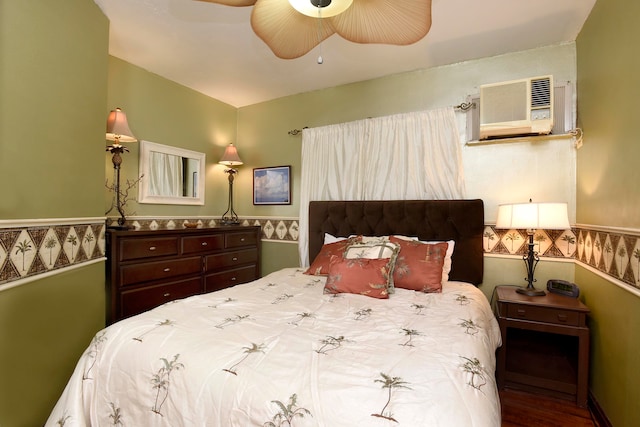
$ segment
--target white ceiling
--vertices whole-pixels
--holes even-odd
[[[192,0],[94,0],[110,20],[109,54],[236,107],[253,104],[285,96],[388,75],[571,41],[576,39],[596,0],[432,0],[432,28],[425,38],[411,46],[363,45],[349,42],[335,34],[305,56],[291,60],[278,59],[253,32],[250,23],[251,7],[233,7]],[[321,66],[316,61],[320,50],[325,62]]]

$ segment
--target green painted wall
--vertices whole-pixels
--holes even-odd
[[[578,58],[578,119],[585,133],[585,145],[578,153],[578,172],[577,193],[579,208],[579,223],[637,228],[640,224],[640,201],[635,185],[640,179],[640,170],[634,162],[628,160],[640,157],[640,146],[637,142],[633,131],[637,123],[637,102],[640,85],[639,69],[640,59],[634,46],[640,41],[640,32],[636,20],[640,13],[640,3],[621,0],[598,1],[577,40]]]
[[[583,148],[579,150],[577,160],[577,223],[640,229],[640,199],[636,185],[640,178],[640,170],[635,159],[640,158],[640,147],[633,132],[637,122],[637,98],[640,91],[640,58],[635,47],[640,39],[640,28],[635,21],[640,14],[640,3],[621,0],[597,1],[577,40],[578,64],[578,120],[585,133]],[[591,317],[592,335],[592,363],[590,388],[615,427],[640,426],[640,411],[637,403],[640,398],[640,371],[634,361],[640,352],[640,298],[578,265],[576,269],[576,281],[582,286],[585,301],[592,311]]]
[[[10,427],[27,427],[43,425],[61,394],[73,371],[78,360],[88,346],[93,335],[104,326],[104,264],[100,262],[0,292],[0,386],[0,425]]]
[[[131,130],[139,140],[144,140],[205,153],[206,161],[205,206],[193,206],[146,204],[137,203],[137,187],[133,192],[135,197],[126,206],[129,215],[144,216],[192,216],[221,215],[227,208],[228,183],[223,166],[217,163],[229,143],[236,142],[236,108],[175,83],[110,55],[108,66],[108,93],[107,106],[101,116],[105,122],[109,111],[118,107],[125,111]],[[139,143],[125,144],[131,152],[123,154],[121,181],[134,180],[139,176]],[[113,166],[110,156],[105,156],[105,173],[111,184],[113,176]],[[105,211],[111,205],[112,193],[104,192],[104,201]]]
[[[104,135],[108,50],[108,21],[91,0],[68,0],[61,2],[22,0],[0,2],[0,164],[2,188],[0,219],[19,219],[98,217],[103,216],[104,184]],[[15,427],[42,425],[62,391],[77,361],[95,332],[104,325],[104,264],[100,262],[0,291],[0,426]]]
[[[270,273],[284,268],[293,267],[298,267],[298,245],[291,243],[284,243],[263,241],[261,247],[261,273],[263,276]]]
[[[101,168],[96,169],[96,161],[102,161],[104,148],[101,144],[106,117],[104,113],[106,72],[108,23],[94,3],[86,0],[75,0],[63,2],[45,2],[34,0],[6,1],[1,2],[0,27],[2,64],[0,75],[0,179],[3,184],[0,219],[102,216],[102,211],[96,207],[102,203],[103,193],[95,183],[104,180]]]
[[[605,412],[614,427],[631,427],[640,425],[640,411],[637,406],[640,399],[640,372],[636,363],[640,350],[640,341],[637,336],[640,329],[640,298],[617,286],[579,264],[576,268],[576,282],[580,284],[585,303],[591,310],[589,321],[591,332],[591,352],[590,389]]]

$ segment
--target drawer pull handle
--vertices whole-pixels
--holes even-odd
[[[522,317],[526,316],[526,310],[522,309],[518,309],[517,311],[517,315],[520,317]]]
[[[240,241],[243,242],[245,241],[245,238],[241,238]]]
[[[150,248],[149,246],[149,251],[155,251],[156,249],[156,247],[155,246],[151,246]]]
[[[170,293],[166,293],[162,296],[166,297],[170,297],[171,294]]]
[[[165,267],[163,271],[165,272],[169,272],[170,270],[171,269],[167,267],[166,269]]]
[[[232,260],[234,261],[238,261],[238,258],[237,257],[233,257]]]
[[[206,242],[202,242],[201,244],[202,246],[206,246],[209,244]]]
[[[557,316],[559,321],[562,322],[567,322],[568,318],[567,319],[567,315],[562,314],[558,314]]]
[[[230,281],[236,281],[237,280],[236,277],[234,277],[230,279],[232,280]]]

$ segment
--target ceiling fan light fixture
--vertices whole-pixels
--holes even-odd
[[[323,17],[321,18],[326,18],[338,15],[347,10],[352,4],[353,0],[289,0],[290,5],[299,12],[307,16],[314,18]]]

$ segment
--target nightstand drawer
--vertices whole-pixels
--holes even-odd
[[[200,274],[202,267],[201,257],[192,257],[190,258],[180,258],[171,260],[143,263],[126,266],[121,267],[121,286],[126,286],[183,275],[192,274]]]
[[[161,237],[163,238],[129,239],[124,239],[120,240],[121,248],[119,252],[121,261],[162,256],[177,255],[178,253],[178,237]]]
[[[191,236],[182,238],[182,242],[183,254],[187,255],[192,254],[206,252],[225,248],[224,247],[224,236],[221,234],[212,234],[214,235]]]
[[[567,310],[559,310],[554,308],[550,308],[520,304],[509,304],[507,307],[507,317],[515,319],[535,321],[556,324],[576,326],[581,326],[581,316],[579,313]]]

